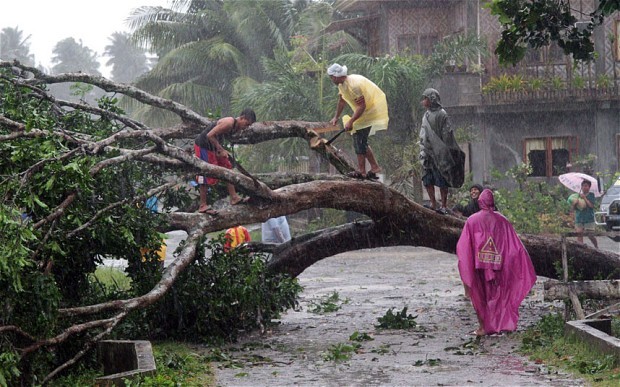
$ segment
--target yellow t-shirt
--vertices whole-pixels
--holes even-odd
[[[338,86],[339,94],[355,112],[356,106],[355,100],[362,96],[364,97],[366,108],[362,115],[353,124],[353,128],[352,133],[359,129],[371,127],[370,136],[379,130],[387,130],[389,119],[386,97],[382,90],[370,80],[360,75],[352,74],[347,76],[346,80]],[[349,120],[344,116],[343,121]]]

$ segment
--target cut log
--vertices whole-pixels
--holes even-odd
[[[580,296],[591,299],[620,299],[620,280],[590,281],[573,281],[566,283],[558,281],[550,280],[544,283],[544,298],[546,301],[561,300],[569,298],[569,289],[571,288]]]

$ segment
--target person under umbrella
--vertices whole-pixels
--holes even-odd
[[[591,231],[595,231],[595,217],[594,213],[595,195],[590,191],[592,184],[589,180],[584,179],[581,184],[581,189],[579,193],[570,195],[568,199],[568,202],[575,214],[575,231],[580,234],[576,239],[581,243],[583,243],[583,232],[586,230]],[[599,247],[596,239],[593,235],[587,236],[596,249]]]

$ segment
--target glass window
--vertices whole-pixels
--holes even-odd
[[[575,137],[544,137],[542,138],[530,138],[524,140],[524,159],[532,166],[532,174],[529,176],[535,176],[546,177],[557,176],[568,171],[567,166],[571,160],[571,156],[577,153],[577,142]]]
[[[436,35],[422,35],[408,34],[405,34],[398,36],[397,41],[398,51],[401,52],[405,51],[412,54],[418,54],[427,56],[431,55],[434,47],[437,43],[438,39]]]

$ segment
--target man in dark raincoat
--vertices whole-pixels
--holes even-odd
[[[424,169],[422,181],[427,191],[430,201],[430,207],[444,214],[448,213],[447,207],[448,191],[449,186],[457,188],[463,185],[464,177],[464,164],[465,156],[457,143],[450,125],[450,121],[447,113],[440,104],[440,96],[437,90],[428,87],[423,94],[422,104],[427,110],[423,117],[420,133],[420,160]],[[441,207],[437,209],[437,204],[435,196],[435,187],[440,188],[441,200]]]

